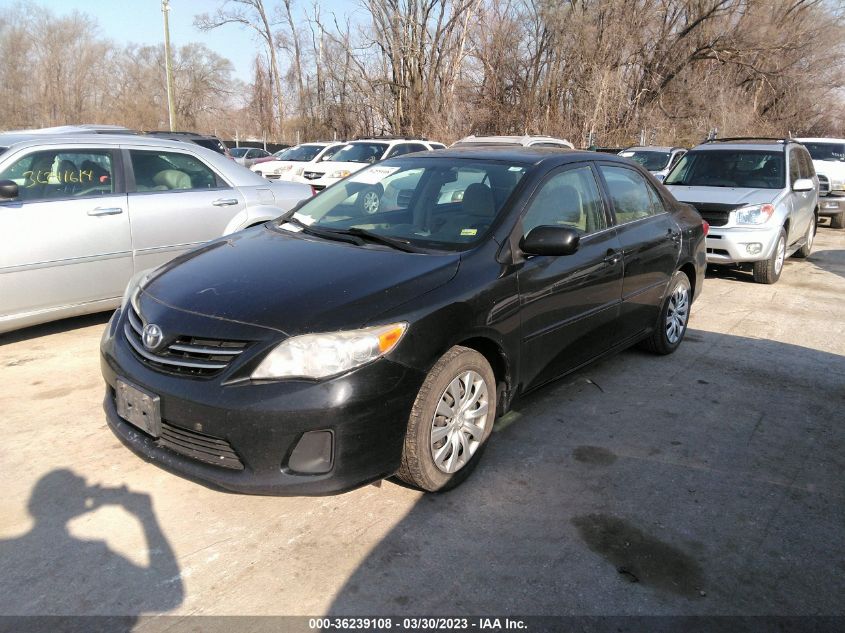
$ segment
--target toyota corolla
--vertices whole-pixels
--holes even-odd
[[[134,280],[101,338],[102,371],[107,384],[104,407],[112,431],[137,454],[183,476],[223,489],[256,494],[325,494],[346,490],[393,475],[425,491],[445,490],[460,483],[478,463],[497,417],[508,410],[515,398],[606,355],[639,343],[660,355],[675,351],[684,338],[693,299],[701,292],[705,262],[704,238],[707,228],[693,208],[678,202],[641,167],[610,155],[542,149],[458,148],[393,159],[365,168],[274,221],[213,242]],[[361,203],[366,197],[383,196],[385,180],[400,188],[376,206]]]

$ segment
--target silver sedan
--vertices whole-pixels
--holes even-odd
[[[51,135],[27,133],[0,134],[0,333],[60,318],[116,308],[129,279],[142,270],[153,268],[207,241],[277,217],[313,193],[308,185],[270,182],[220,154],[191,143],[131,135]]]

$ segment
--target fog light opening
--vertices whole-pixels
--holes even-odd
[[[755,243],[749,243],[745,244],[747,253],[752,255],[756,255],[762,253],[762,244],[754,242]]]
[[[303,434],[290,456],[286,469],[297,474],[323,474],[329,472],[333,465],[333,433],[327,430],[307,432]]]

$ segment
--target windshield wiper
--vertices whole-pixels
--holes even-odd
[[[400,251],[412,253],[421,252],[418,248],[413,247],[408,240],[390,237],[375,233],[368,230],[357,227],[353,227],[346,229],[325,229],[330,232],[345,235],[349,235],[364,239],[372,242],[388,246]]]
[[[291,223],[300,227],[304,233],[325,239],[350,243],[360,246],[365,243],[363,239],[350,233],[347,238],[345,232],[327,229],[321,229],[313,227],[303,222],[292,215],[290,217],[281,221],[280,226],[286,223]]]

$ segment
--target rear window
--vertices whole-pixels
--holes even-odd
[[[223,145],[219,140],[213,139],[192,139],[194,143],[203,147],[210,149],[219,153],[225,153],[225,149]]]
[[[667,185],[674,185],[766,189],[780,189],[785,187],[785,161],[783,152],[756,150],[705,150],[687,152],[663,182]]]
[[[643,166],[646,170],[653,171],[660,171],[667,167],[671,155],[669,151],[649,150],[627,150],[619,153],[620,156],[627,158],[636,162]]]

